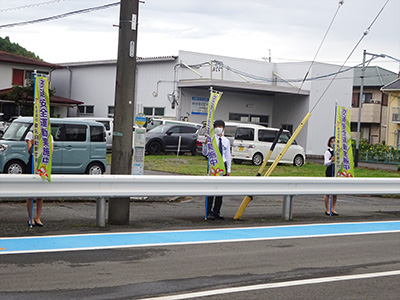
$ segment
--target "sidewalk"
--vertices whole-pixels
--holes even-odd
[[[26,204],[22,202],[0,202],[0,237],[13,236],[55,235],[64,234],[133,231],[173,230],[204,228],[213,228],[257,226],[273,226],[277,225],[340,222],[394,220],[400,219],[400,199],[363,196],[339,196],[337,207],[340,216],[336,217],[325,216],[323,196],[313,195],[315,196],[298,196],[293,199],[293,219],[289,221],[282,220],[282,205],[283,197],[279,196],[269,197],[256,197],[249,205],[242,216],[241,220],[232,220],[243,198],[225,196],[221,212],[225,217],[224,221],[204,221],[204,197],[163,198],[153,202],[149,199],[142,201],[132,201],[130,207],[130,224],[126,226],[116,226],[107,224],[105,228],[96,228],[96,201],[79,202],[45,201],[42,214],[42,220],[46,226],[29,229],[27,222]]]

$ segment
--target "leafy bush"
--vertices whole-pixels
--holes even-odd
[[[364,161],[387,162],[400,162],[400,150],[397,149],[391,146],[386,145],[385,142],[378,144],[371,144],[367,143],[366,139],[361,139],[359,145],[359,161]],[[355,153],[356,143],[354,140],[352,144],[353,148],[353,153]]]

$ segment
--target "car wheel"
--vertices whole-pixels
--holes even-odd
[[[254,155],[252,159],[252,163],[257,166],[261,165],[263,162],[263,155],[261,153],[258,153],[254,154]]]
[[[97,162],[92,162],[94,163],[89,164],[88,168],[87,166],[86,174],[93,175],[100,175],[104,173],[104,168],[102,164]]]
[[[191,154],[192,156],[196,156],[197,154],[197,145],[198,144],[194,143],[191,149]]]
[[[239,159],[233,159],[233,162],[236,164],[242,164],[243,161]]]
[[[160,154],[162,150],[162,146],[159,142],[155,141],[154,141],[150,143],[148,147],[148,151],[150,155],[158,155]]]
[[[20,161],[11,161],[7,163],[4,170],[6,174],[23,174],[25,170],[25,166],[26,167],[24,163]]]
[[[301,155],[297,155],[297,157],[296,155],[293,161],[293,165],[299,167],[301,167],[304,163],[304,159]]]

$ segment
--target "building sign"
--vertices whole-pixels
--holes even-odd
[[[194,115],[207,115],[208,111],[208,103],[209,99],[208,98],[198,97],[192,97],[192,109],[191,114]]]

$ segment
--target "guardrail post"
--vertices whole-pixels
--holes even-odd
[[[96,225],[99,227],[105,227],[105,213],[106,209],[105,205],[106,201],[104,197],[101,197],[96,200]]]
[[[293,195],[285,195],[283,200],[283,204],[282,217],[284,220],[288,220],[292,219],[292,205]]]

